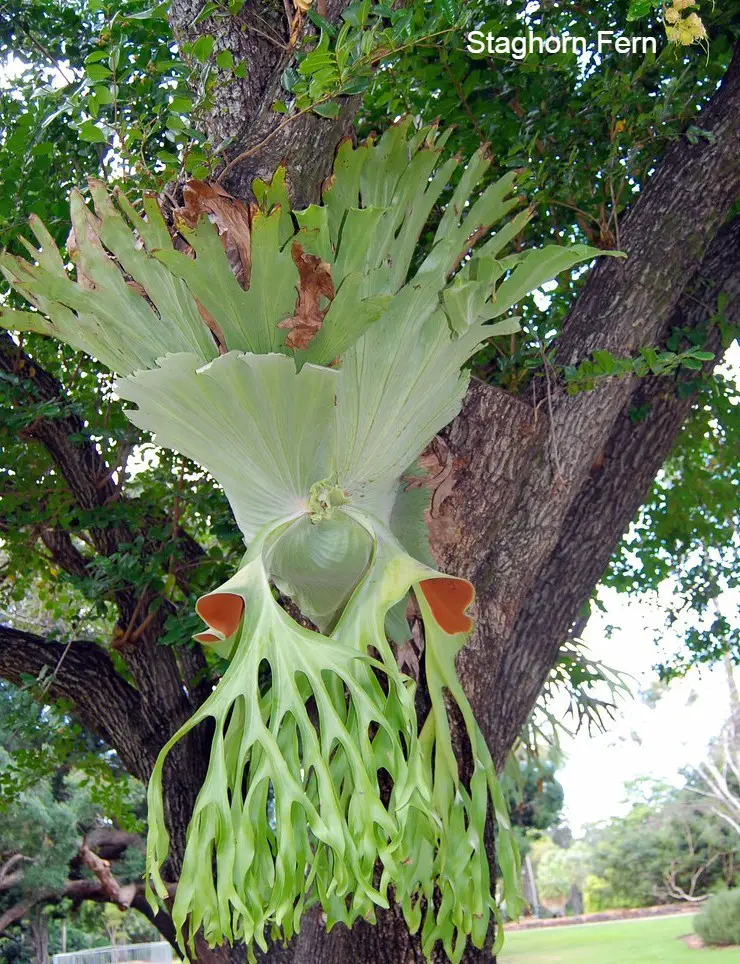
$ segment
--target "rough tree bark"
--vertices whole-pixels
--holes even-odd
[[[617,379],[581,396],[567,396],[550,372],[544,372],[519,399],[479,382],[472,384],[461,415],[444,434],[456,475],[454,488],[430,521],[435,552],[442,567],[472,580],[478,589],[476,634],[459,658],[460,675],[498,764],[502,762],[533,704],[562,643],[670,449],[692,402],[676,395],[677,378]],[[723,84],[702,116],[702,127],[714,136],[693,145],[683,138],[670,147],[621,229],[621,246],[630,256],[626,263],[610,261],[597,266],[565,323],[558,347],[560,362],[575,363],[599,347],[624,356],[639,346],[661,343],[673,326],[701,326],[714,311],[717,293],[740,291],[740,228],[737,221],[722,228],[740,191],[740,56],[736,53]],[[269,177],[279,162],[286,162],[292,194],[297,205],[316,200],[340,139],[349,131],[356,104],[348,99],[335,121],[307,114],[289,123],[270,110],[290,55],[290,25],[282,0],[249,0],[237,16],[191,24],[202,7],[200,0],[172,0],[169,18],[180,42],[205,31],[215,35],[215,50],[227,49],[249,65],[245,78],[217,88],[204,126],[217,141],[226,140],[224,186],[237,196],[247,198],[254,175]],[[204,685],[190,686],[203,665],[197,651],[178,653],[156,644],[166,612],[144,626],[136,592],[123,589],[117,598],[123,642],[120,649],[135,685],[121,679],[103,648],[74,642],[60,663],[63,646],[5,627],[0,634],[0,676],[15,681],[46,666],[55,671],[51,693],[72,700],[82,721],[117,749],[131,772],[146,780],[160,745],[204,697]],[[423,959],[416,939],[410,938],[396,910],[379,914],[378,925],[324,933],[319,914],[307,915],[300,937],[288,948],[275,947],[260,958],[273,964],[410,964]],[[93,445],[72,443],[80,428],[73,417],[37,420],[24,432],[31,442],[42,446],[64,478],[76,503],[93,513],[121,495],[109,490],[110,471]],[[207,734],[200,734],[176,755],[167,777],[167,817],[173,844],[172,874],[176,876],[190,810],[207,761]],[[67,397],[8,337],[0,338],[0,368],[24,377],[29,402]],[[56,563],[73,573],[85,565],[66,534],[51,528],[40,535]],[[109,555],[133,534],[102,527],[91,532],[98,553]],[[199,962],[245,961],[244,948],[199,952]],[[633,423],[629,410],[648,401],[648,418]],[[195,559],[200,548],[182,532],[183,551]],[[490,959],[490,953],[468,950],[464,964]],[[327,0],[327,17],[337,16],[345,2]],[[740,299],[730,300],[731,320],[738,321]],[[186,584],[187,568],[176,574]]]
[[[358,98],[344,98],[338,118],[329,122],[308,111],[292,123],[271,110],[273,103],[285,96],[280,77],[294,55],[290,40],[291,26],[285,6],[296,12],[291,0],[287,5],[281,0],[248,1],[237,16],[213,18],[207,21],[207,30],[214,38],[214,51],[230,50],[236,62],[248,63],[247,75],[242,80],[235,78],[221,85],[214,94],[214,106],[205,119],[206,130],[216,145],[228,141],[228,168],[223,174],[223,186],[236,196],[248,198],[254,177],[270,178],[278,164],[286,164],[292,196],[297,206],[304,206],[319,199],[321,181],[329,172],[334,151],[342,138],[351,132],[353,119],[359,103]],[[179,41],[196,39],[206,29],[202,24],[192,26],[203,5],[200,0],[177,0],[171,4],[169,15],[174,35]],[[324,11],[328,19],[334,20],[350,0],[327,0]]]

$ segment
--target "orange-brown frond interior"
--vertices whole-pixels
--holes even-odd
[[[244,608],[244,602],[241,596],[227,592],[214,592],[199,599],[196,605],[196,610],[199,616],[207,623],[209,627],[221,633],[228,638],[235,633],[239,625]],[[200,641],[209,642],[215,641],[217,636],[210,639]],[[211,635],[203,633],[198,636]]]
[[[420,587],[439,626],[449,635],[469,632],[473,625],[473,620],[464,612],[473,601],[475,594],[474,586],[466,580],[449,577],[441,577],[421,581]]]
[[[204,644],[221,642],[220,638],[210,633],[205,632],[196,634],[192,637],[197,641]]]

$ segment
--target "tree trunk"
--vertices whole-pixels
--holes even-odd
[[[371,964],[425,964],[427,958],[422,954],[418,935],[410,935],[399,909],[393,906],[388,912],[378,911],[376,925],[358,921],[350,931],[343,925],[338,925],[327,935],[321,919],[321,913],[315,910],[304,918],[291,964],[345,964],[350,961]],[[490,946],[481,950],[468,946],[462,958],[463,964],[492,964]],[[449,964],[448,958],[438,945],[431,957],[432,964]]]
[[[32,920],[32,931],[34,958],[34,964],[49,964],[48,944],[49,940],[48,918],[42,907],[38,906],[34,912]]]

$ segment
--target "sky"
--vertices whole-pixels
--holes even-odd
[[[568,759],[557,775],[565,794],[564,817],[577,837],[585,825],[628,812],[624,783],[644,776],[681,786],[683,781],[679,771],[682,767],[701,761],[709,742],[719,731],[728,714],[729,704],[727,681],[723,666],[691,670],[684,679],[673,681],[653,708],[641,696],[658,677],[652,667],[661,659],[661,649],[666,653],[680,649],[679,639],[667,632],[660,647],[655,645],[653,630],[662,628],[664,618],[658,603],[645,599],[629,600],[611,589],[602,589],[599,596],[606,604],[606,613],[595,612],[582,636],[592,656],[612,667],[629,673],[632,695],[620,700],[618,714],[606,733],[591,736],[585,731],[562,743]],[[727,599],[721,609],[729,616],[732,610]],[[607,625],[620,627],[607,636]]]

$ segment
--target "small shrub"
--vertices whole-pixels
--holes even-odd
[[[712,896],[703,907],[701,913],[695,918],[694,925],[696,932],[706,945],[729,945],[740,944],[740,887],[718,893]]]

